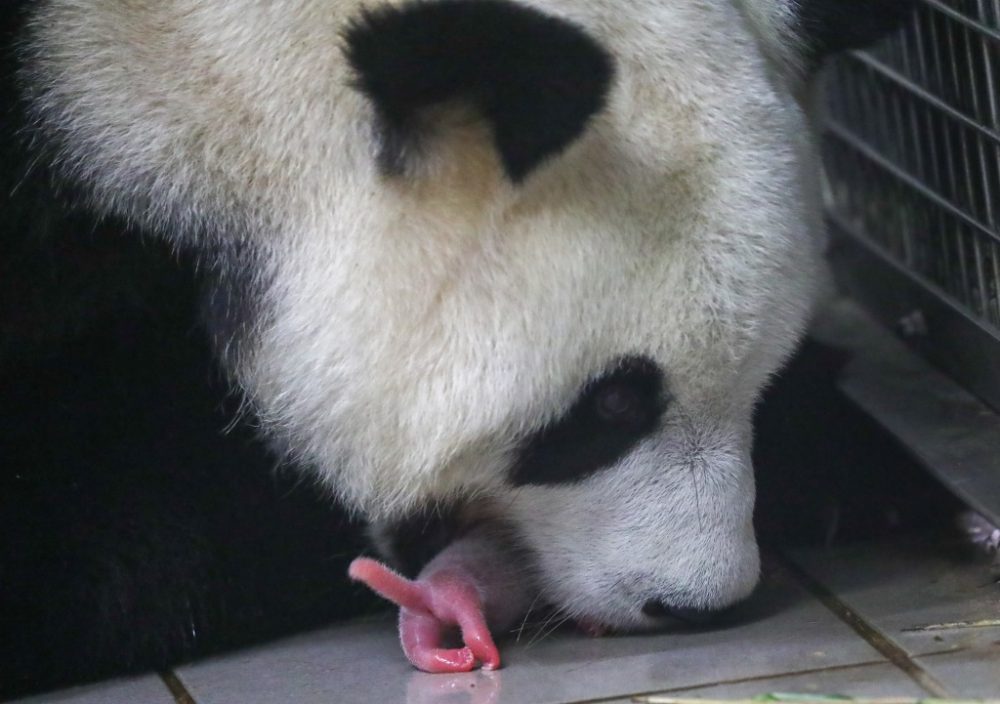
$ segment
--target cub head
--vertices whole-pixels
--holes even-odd
[[[185,0],[138,0],[128,3],[50,0],[35,8],[23,50],[25,86],[40,137],[55,148],[63,173],[86,187],[96,207],[129,216],[201,253],[209,276],[205,313],[219,353],[277,448],[306,465],[339,497],[374,520],[391,522],[435,503],[481,502],[526,550],[545,595],[567,611],[594,622],[631,629],[654,623],[656,610],[715,611],[748,595],[757,580],[758,558],[752,525],[751,413],[761,388],[794,347],[807,322],[821,265],[815,158],[802,107],[795,98],[816,55],[868,36],[851,37],[829,1],[630,2],[595,0],[435,0],[365,5],[351,0],[202,3]],[[886,2],[864,12],[869,19],[902,3]]]

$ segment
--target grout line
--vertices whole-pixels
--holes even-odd
[[[848,664],[818,667],[789,672],[773,673],[693,684],[689,684],[679,687],[669,687],[641,692],[632,692],[624,694],[585,700],[575,700],[570,704],[601,704],[609,702],[618,702],[624,699],[690,692],[722,685],[730,685],[769,681],[774,681],[806,675],[886,665],[884,660],[875,660]]]
[[[923,658],[932,658],[961,653],[966,653],[975,649],[970,646],[955,646],[947,648],[918,654],[914,657]]]
[[[895,666],[901,670],[932,696],[940,698],[948,698],[952,696],[948,689],[932,675],[925,670],[901,647],[889,637],[885,635],[831,591],[782,553],[776,553],[778,558],[783,566],[811,593],[839,618]]]
[[[170,692],[177,704],[197,704],[197,702],[187,689],[179,677],[172,671],[162,671],[158,673],[161,679]]]

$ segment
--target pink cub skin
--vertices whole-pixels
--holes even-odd
[[[378,561],[367,558],[356,558],[349,567],[349,577],[364,583],[380,595],[399,606],[399,635],[405,655],[416,668],[429,673],[454,673],[471,671],[479,664],[485,671],[500,668],[500,656],[490,630],[507,630],[528,608],[532,590],[531,581],[524,568],[495,541],[477,531],[456,540],[426,565],[416,580],[408,580]],[[464,648],[442,648],[443,638],[456,628],[460,631]]]

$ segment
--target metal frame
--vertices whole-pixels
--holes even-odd
[[[823,143],[825,160],[827,213],[835,238],[833,262],[841,284],[885,322],[904,334],[913,347],[981,398],[1000,411],[1000,0],[920,0],[914,19],[904,31],[870,51],[853,52],[836,62],[828,77],[829,104]]]

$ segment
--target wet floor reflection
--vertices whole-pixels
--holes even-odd
[[[481,671],[453,675],[414,673],[407,682],[406,704],[495,704],[500,701],[502,672],[489,672]]]

